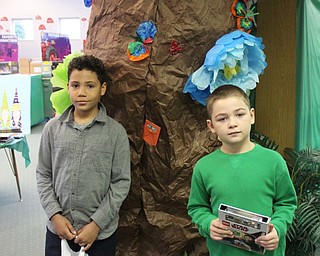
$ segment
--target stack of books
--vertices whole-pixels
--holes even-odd
[[[0,143],[7,143],[13,140],[14,140],[14,134],[12,133],[0,133]]]

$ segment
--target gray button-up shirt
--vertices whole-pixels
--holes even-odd
[[[38,189],[41,203],[49,219],[47,225],[50,231],[55,233],[50,217],[59,212],[69,220],[73,226],[77,230],[94,220],[101,229],[97,239],[105,239],[114,233],[118,225],[120,207],[129,192],[130,184],[130,149],[127,135],[123,126],[111,118],[107,116],[105,108],[102,104],[98,104],[100,109],[98,115],[92,123],[82,129],[77,128],[74,124],[73,106],[69,107],[61,116],[52,119],[44,126],[39,151],[39,158],[36,173]]]

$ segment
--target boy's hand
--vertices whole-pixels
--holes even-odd
[[[93,221],[78,230],[78,234],[75,238],[74,242],[79,244],[82,248],[83,245],[84,247],[83,251],[86,251],[91,247],[93,243],[96,239],[100,231],[100,227]]]
[[[55,214],[51,219],[51,221],[56,232],[60,239],[64,239],[71,240],[75,238],[77,233],[71,224],[68,219],[65,218],[65,217],[58,213],[59,214]]]
[[[216,219],[212,221],[210,227],[210,237],[211,239],[219,241],[227,237],[232,238],[233,236],[233,232],[229,230],[227,226],[223,225],[219,220],[220,219]]]
[[[277,249],[279,241],[279,238],[276,230],[274,227],[274,225],[270,224],[270,227],[269,232],[267,235],[258,237],[255,242],[257,242],[255,243],[262,246],[267,250],[273,250]]]

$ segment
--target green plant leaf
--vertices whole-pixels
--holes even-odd
[[[68,55],[64,58],[63,63],[59,63],[57,67],[52,72],[53,76],[50,80],[52,84],[53,87],[60,89],[53,92],[50,97],[50,101],[52,102],[52,106],[55,110],[57,115],[61,115],[67,107],[71,105],[71,103],[67,88],[68,80],[68,76],[67,74],[68,70],[68,66],[71,60],[76,57],[83,55],[83,53],[81,53],[75,52]]]
[[[255,130],[252,130],[250,134],[251,140],[252,141],[262,146],[273,150],[277,150],[279,145],[274,141],[272,140],[268,137],[262,134]]]

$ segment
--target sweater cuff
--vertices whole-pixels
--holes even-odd
[[[105,229],[107,225],[108,225],[112,218],[113,217],[109,216],[105,211],[104,214],[101,210],[97,210],[91,217],[92,220],[99,226],[101,230]]]
[[[203,226],[203,233],[204,233],[203,235],[208,238],[210,238],[210,229],[211,223],[214,219],[218,218],[216,216],[212,215],[206,219]]]
[[[48,204],[46,208],[45,207],[45,212],[49,220],[53,217],[52,216],[60,212],[62,212],[62,208],[60,207],[59,203],[55,202],[51,202],[53,203]]]
[[[278,236],[279,240],[280,240],[285,237],[286,232],[280,222],[274,221],[273,223],[271,220],[271,224],[273,224],[275,229],[276,229]]]

